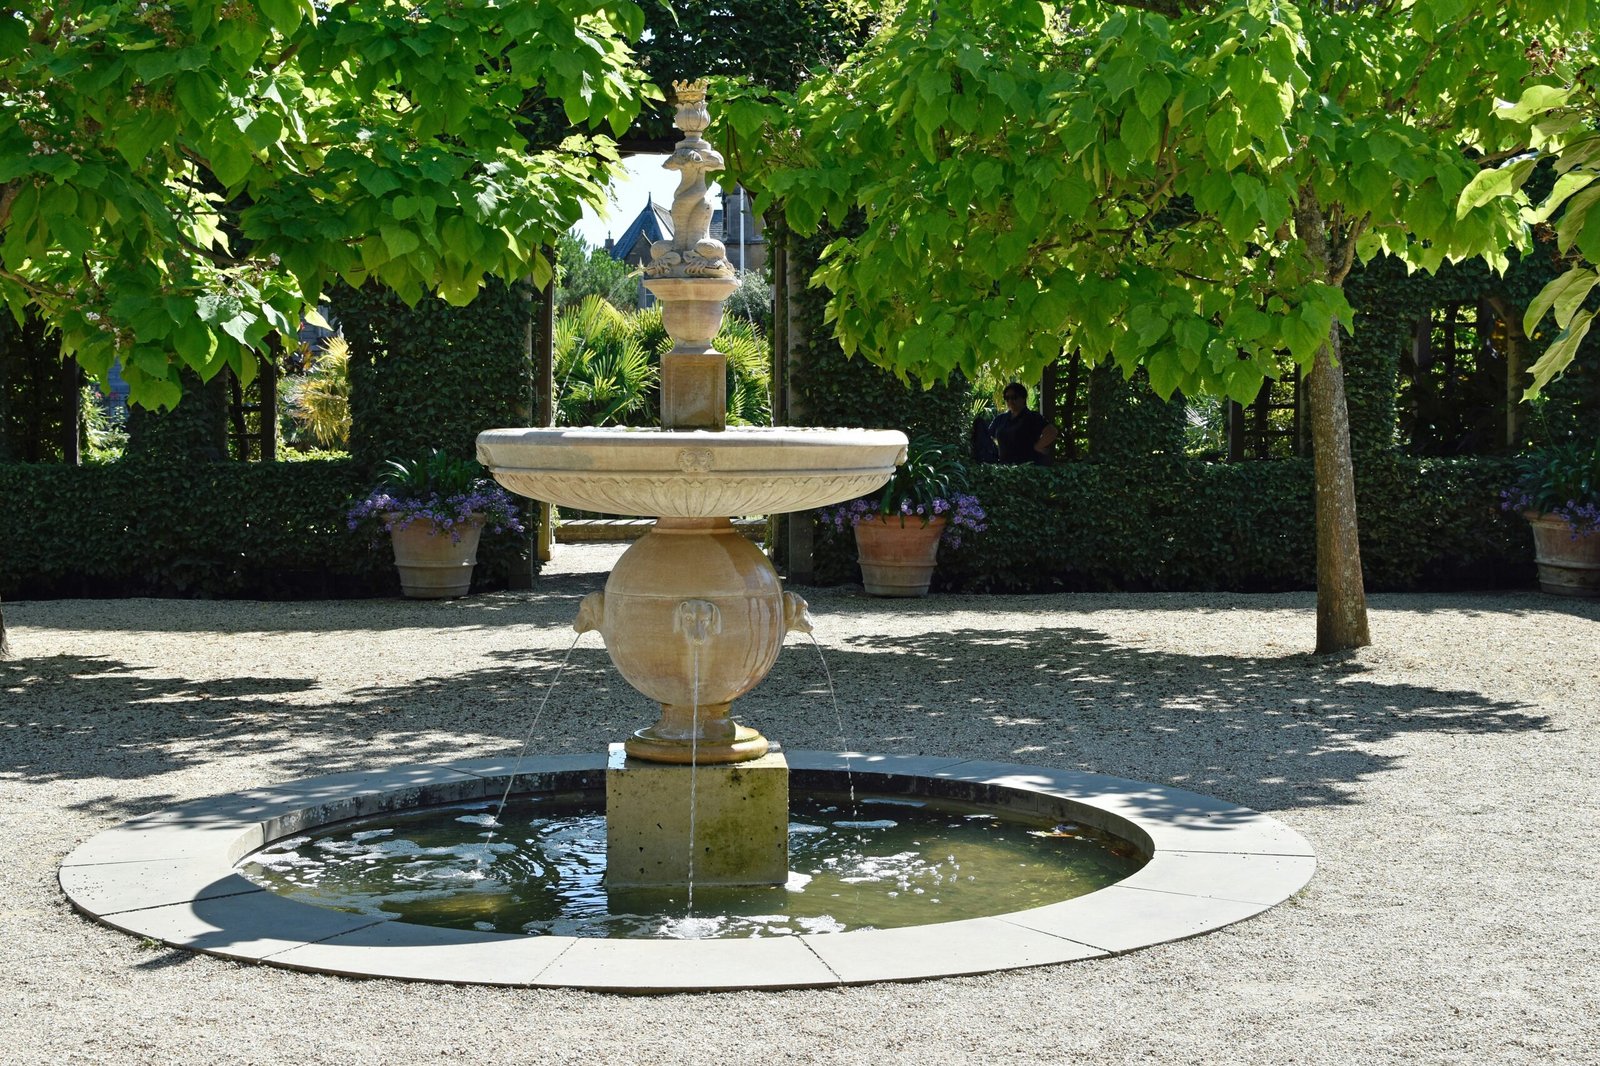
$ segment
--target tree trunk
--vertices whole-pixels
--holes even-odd
[[[1308,381],[1315,474],[1315,508],[1318,594],[1316,654],[1326,654],[1370,645],[1358,532],[1355,490],[1343,372],[1339,360],[1339,327],[1335,323],[1325,344],[1318,352]]]
[[[1371,644],[1360,555],[1355,489],[1343,371],[1339,358],[1341,329],[1336,321],[1315,357],[1307,382],[1313,452],[1318,596],[1316,654],[1329,654]],[[1342,282],[1342,271],[1336,274],[1328,239],[1326,214],[1313,195],[1305,195],[1295,209],[1296,229],[1313,261],[1321,263],[1323,278]]]

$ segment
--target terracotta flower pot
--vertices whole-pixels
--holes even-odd
[[[1574,536],[1573,529],[1564,518],[1529,511],[1524,513],[1534,535],[1538,576],[1541,590],[1550,594],[1581,597],[1600,597],[1600,532],[1588,531]]]
[[[935,567],[939,542],[947,524],[947,517],[935,517],[925,525],[921,517],[915,516],[877,516],[854,525],[865,590],[869,595],[899,597],[918,597],[927,595]]]
[[[484,519],[481,515],[474,515],[454,528],[460,533],[459,539],[453,539],[450,532],[438,530],[431,520],[417,520],[391,532],[392,545],[404,595],[409,598],[452,598],[466,595],[469,590]]]

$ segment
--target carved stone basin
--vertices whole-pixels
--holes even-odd
[[[853,499],[883,485],[904,456],[906,436],[891,430],[740,427],[719,432],[620,428],[505,428],[485,431],[478,436],[477,457],[509,491],[565,507],[618,515],[681,518],[708,518],[801,511]]]

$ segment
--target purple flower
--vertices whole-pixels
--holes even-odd
[[[963,534],[983,532],[987,529],[986,514],[976,497],[970,494],[956,493],[950,498],[936,497],[924,503],[915,503],[909,499],[902,499],[896,509],[899,515],[909,517],[921,516],[925,521],[941,515],[948,520],[941,543],[951,548],[958,548],[963,543]],[[847,523],[851,526],[877,519],[881,513],[878,499],[862,498],[820,510],[820,519],[842,533]]]
[[[469,492],[443,496],[435,492],[425,496],[399,498],[381,489],[354,503],[347,512],[347,526],[353,530],[364,524],[375,524],[378,529],[386,533],[402,530],[418,522],[431,523],[439,534],[448,533],[453,542],[458,542],[473,517],[482,518],[485,532],[524,532],[525,528],[519,517],[515,499],[501,487],[478,482]]]

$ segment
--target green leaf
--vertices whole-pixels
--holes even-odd
[[[163,139],[169,123],[162,116],[150,111],[144,111],[135,120],[125,122],[118,127],[114,142],[118,152],[132,169],[139,170],[153,147]]]
[[[1139,109],[1135,107],[1124,112],[1120,128],[1120,138],[1133,159],[1141,161],[1148,160],[1153,156],[1159,133],[1157,125]]]
[[[1519,189],[1534,165],[1535,159],[1525,159],[1497,168],[1480,171],[1461,192],[1456,208],[1456,219],[1462,219],[1472,210],[1497,198],[1510,195]]]
[[[203,125],[211,123],[221,117],[222,101],[219,96],[219,83],[215,75],[208,71],[192,71],[183,73],[175,79],[175,91],[179,102],[194,121]]]
[[[1539,84],[1528,87],[1515,104],[1504,101],[1497,101],[1496,113],[1505,120],[1515,122],[1525,122],[1535,115],[1566,104],[1571,90],[1556,86]]]
[[[1245,406],[1252,403],[1261,390],[1265,377],[1252,361],[1242,359],[1229,364],[1222,374],[1224,394],[1235,402]]]
[[[1570,364],[1593,322],[1594,311],[1582,311],[1574,318],[1570,325],[1532,366],[1529,371],[1534,381],[1524,393],[1524,400],[1536,398],[1546,386]]]
[[[1183,368],[1172,352],[1164,351],[1152,352],[1145,363],[1151,387],[1163,400],[1168,399],[1182,384],[1184,377]]]
[[[1161,73],[1153,70],[1146,73],[1138,82],[1135,88],[1135,97],[1139,110],[1148,118],[1154,119],[1157,114],[1166,108],[1171,91],[1170,81]]]
[[[401,187],[403,183],[390,171],[368,164],[356,168],[358,179],[363,187],[375,197],[381,197]]]
[[[1590,268],[1579,267],[1579,271],[1582,275],[1562,291],[1553,303],[1554,319],[1560,329],[1568,329],[1575,315],[1596,284],[1600,284],[1600,277]]]
[[[1580,233],[1585,227],[1592,209],[1600,197],[1600,186],[1595,186],[1578,193],[1569,200],[1556,229],[1557,245],[1563,251],[1568,251],[1577,243]]]
[[[415,232],[407,228],[384,223],[379,226],[383,242],[391,258],[399,258],[407,255],[418,248],[421,242]]]
[[[1547,311],[1570,289],[1575,286],[1585,284],[1587,271],[1583,266],[1574,266],[1544,286],[1530,304],[1524,318],[1523,325],[1524,334],[1530,337],[1534,335],[1539,322]]]
[[[254,148],[261,150],[276,144],[283,134],[283,123],[277,116],[269,112],[263,112],[256,115],[246,127],[245,132]]]
[[[1559,177],[1551,191],[1539,208],[1524,213],[1524,220],[1531,224],[1546,222],[1555,211],[1569,198],[1593,182],[1599,175],[1591,171],[1572,171]]]
[[[0,13],[0,55],[11,56],[21,56],[27,44],[28,27],[21,17],[21,12],[9,9]]]
[[[291,32],[298,28],[304,14],[300,0],[258,0],[261,11],[274,27],[285,33]]]
[[[243,182],[251,170],[253,158],[249,152],[231,142],[219,141],[214,143],[208,158],[213,173],[221,184],[230,190],[235,188]]]

